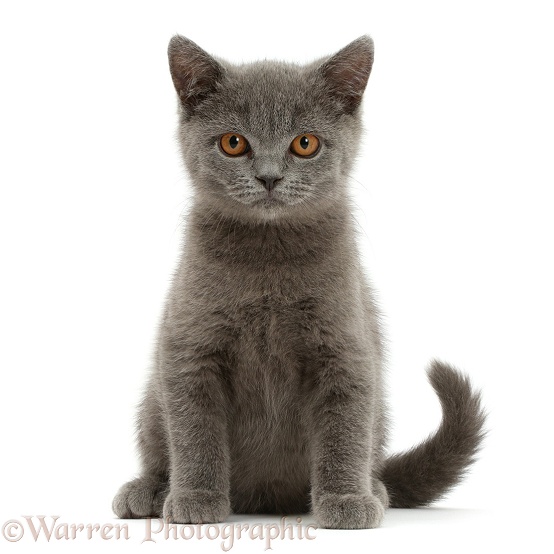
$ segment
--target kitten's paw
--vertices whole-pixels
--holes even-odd
[[[373,493],[381,502],[384,508],[387,509],[390,505],[389,496],[385,486],[381,480],[377,479],[373,479],[372,483],[372,487]]]
[[[230,513],[230,503],[228,495],[214,491],[200,490],[194,490],[185,492],[170,492],[165,502],[163,510],[163,517],[171,523],[193,524],[206,523],[217,523],[225,521]]]
[[[124,519],[155,517],[161,517],[164,503],[168,490],[167,482],[157,480],[153,478],[141,477],[128,482],[122,486],[116,495],[112,504],[112,508],[117,517]]]
[[[324,528],[343,529],[362,529],[375,528],[379,526],[384,516],[384,508],[379,498],[372,495],[360,495],[350,494],[346,495],[330,494],[326,494],[321,496],[314,502],[313,511],[315,517],[319,525]]]

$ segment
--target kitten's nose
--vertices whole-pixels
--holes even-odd
[[[256,179],[261,183],[262,183],[268,192],[272,191],[275,187],[278,181],[279,181],[283,178],[282,177],[271,175],[264,175],[260,176],[256,176]]]

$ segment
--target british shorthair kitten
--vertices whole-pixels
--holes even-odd
[[[457,483],[475,457],[483,435],[484,413],[468,379],[447,364],[432,361],[428,375],[444,409],[442,421],[436,433],[407,452],[386,457],[387,412],[383,389],[383,349],[374,297],[363,272],[356,243],[347,182],[358,150],[361,130],[360,104],[373,63],[373,41],[364,35],[330,57],[305,65],[268,61],[236,65],[211,56],[189,39],[176,35],[169,44],[169,66],[179,101],[179,138],[185,164],[195,193],[187,221],[184,247],[160,323],[155,361],[138,414],[138,442],[142,467],[140,476],[122,486],[112,505],[119,518],[163,517],[174,523],[222,522],[232,513],[298,514],[312,511],[320,527],[348,529],[378,527],[387,507],[415,507],[430,504]]]

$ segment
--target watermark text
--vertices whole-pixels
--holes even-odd
[[[264,550],[271,550],[276,540],[314,540],[317,527],[312,524],[304,525],[300,516],[290,523],[286,517],[282,517],[279,523],[237,523],[215,524],[174,524],[162,519],[144,519],[144,530],[140,543],[183,540],[201,540],[220,541],[220,547],[225,552],[230,551],[238,540],[244,539],[254,541],[260,541]],[[52,516],[36,515],[7,520],[1,525],[0,536],[8,542],[18,542],[26,536],[29,541],[40,542],[87,540],[127,540],[132,539],[128,523],[68,523],[61,520],[60,516]]]

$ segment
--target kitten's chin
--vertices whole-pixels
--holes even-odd
[[[231,198],[225,198],[204,197],[198,204],[209,210],[213,214],[219,214],[237,221],[254,224],[272,223],[277,225],[281,224],[300,223],[319,217],[326,207],[322,204],[317,206],[312,205],[308,207],[305,203],[297,201],[291,202],[276,195],[270,197],[266,196],[258,198],[247,203]]]
[[[264,200],[258,201],[250,207],[252,216],[260,221],[273,221],[286,218],[290,215],[287,204],[281,200],[265,199]]]
[[[287,219],[294,215],[294,211],[293,206],[278,196],[265,196],[248,203],[240,203],[239,210],[241,218],[259,222],[270,221],[275,221],[281,219]]]
[[[262,211],[263,212],[268,212],[272,213],[278,210],[286,209],[287,205],[288,204],[281,199],[273,196],[271,197],[265,197],[261,199],[257,200],[250,205],[254,208]]]

